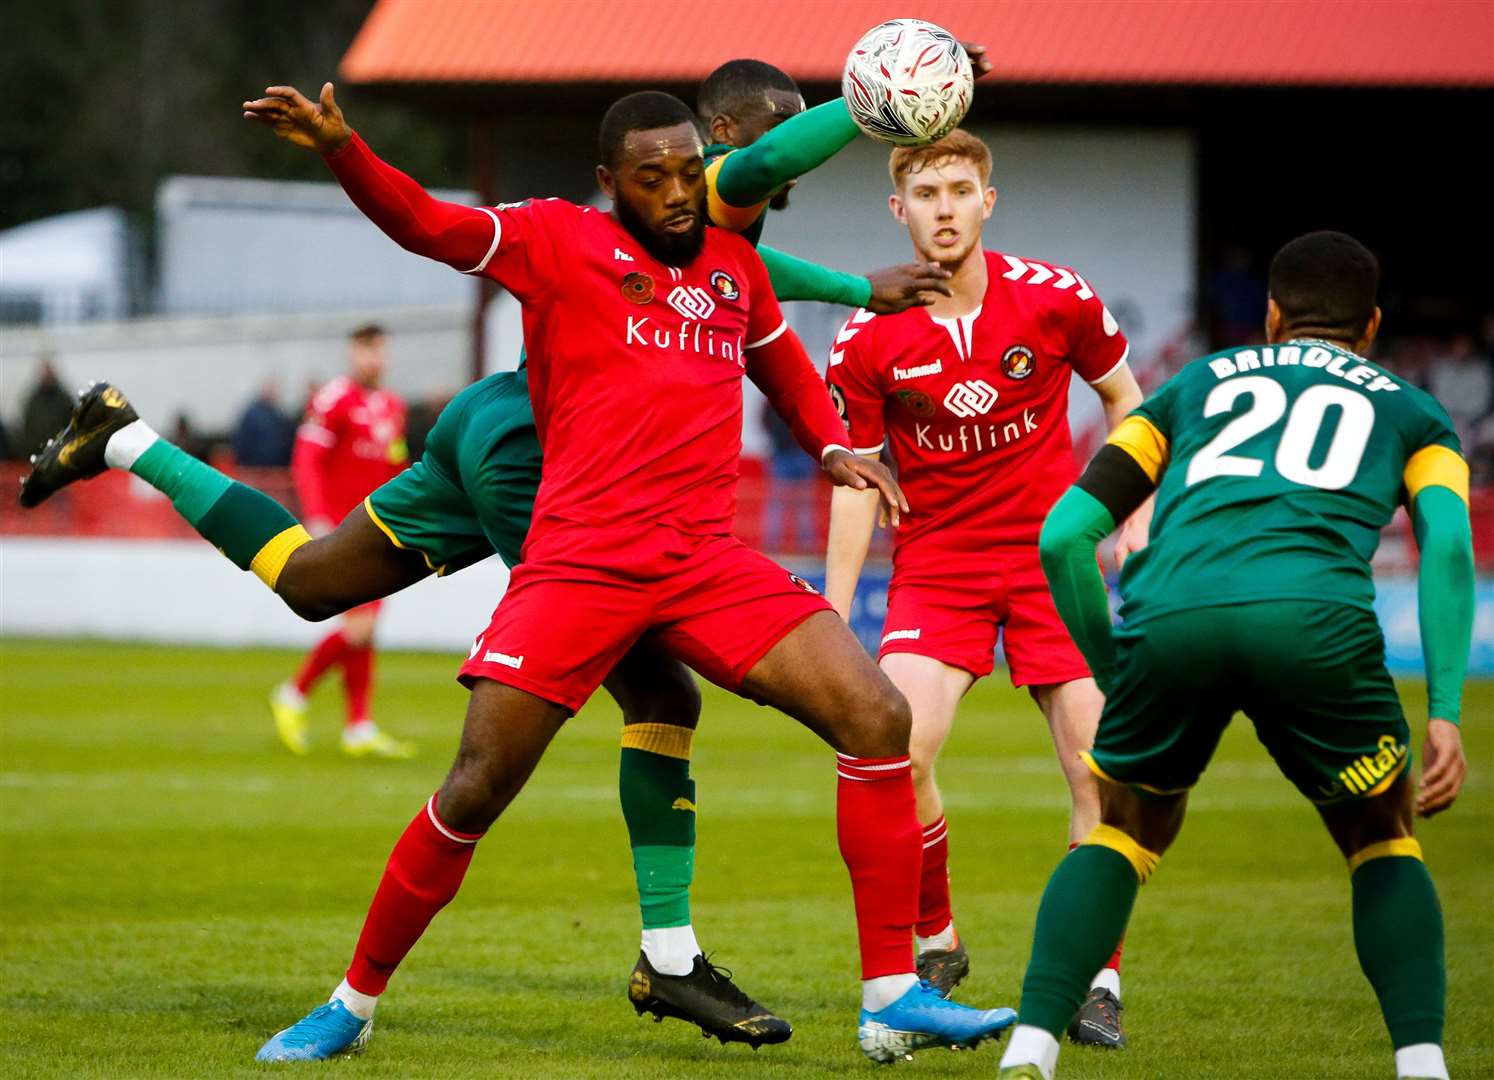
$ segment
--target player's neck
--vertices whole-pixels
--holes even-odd
[[[988,287],[988,269],[981,243],[977,243],[957,266],[944,265],[953,275],[948,282],[951,292],[950,296],[938,296],[934,304],[928,307],[929,314],[938,318],[956,318],[968,315],[981,306]]]

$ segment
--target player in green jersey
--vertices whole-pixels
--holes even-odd
[[[243,569],[252,570],[302,618],[319,620],[395,592],[429,575],[451,573],[496,553],[511,567],[518,562],[540,476],[541,459],[528,397],[524,369],[487,376],[461,392],[441,413],[419,462],[376,491],[331,534],[311,541],[294,517],[272,500],[158,440],[127,467],[169,495],[184,518]],[[628,988],[636,1008],[700,1023],[711,1035],[753,1043],[783,1041],[792,1030],[704,961],[689,920],[689,887],[693,873],[696,792],[687,767],[701,700],[692,675],[682,664],[641,642],[603,684],[624,711],[620,779],[621,800],[632,846],[643,920],[643,949]],[[757,61],[731,61],[701,85],[699,117],[714,138],[745,146],[715,145],[709,191],[715,224],[760,232],[765,212],[800,173],[820,164],[848,144],[857,132],[841,100],[806,112],[797,87],[784,72]],[[761,248],[779,297],[861,305],[886,313],[901,310],[946,287],[942,268],[914,263],[857,277]],[[70,424],[27,479],[22,502],[32,506],[61,486],[105,468],[107,436],[138,419],[119,390],[101,383],[83,397]],[[62,451],[80,438],[90,448],[61,461]],[[978,46],[969,47],[978,70],[987,69]]]
[[[1285,776],[1314,804],[1349,865],[1358,960],[1379,998],[1400,1077],[1448,1078],[1441,1047],[1445,989],[1443,926],[1437,896],[1413,833],[1413,820],[1450,807],[1467,773],[1458,724],[1474,608],[1467,469],[1448,416],[1432,397],[1363,358],[1379,326],[1377,261],[1345,234],[1319,231],[1287,243],[1271,263],[1266,346],[1229,350],[1192,362],[1131,414],[1051,512],[1041,538],[1042,559],[1057,606],[1107,697],[1093,749],[1083,756],[1101,782],[1102,822],[1056,869],[1042,898],[1016,1032],[1002,1061],[1002,1080],[1052,1080],[1061,1035],[1096,968],[1119,940],[1138,891],[1181,828],[1187,798],[1235,711],[1244,711]],[[1402,503],[1410,509],[1421,554],[1418,602],[1430,702],[1419,795],[1412,784],[1410,733],[1385,663],[1370,563],[1382,529]],[[1122,624],[1113,632],[1094,546],[1154,490],[1157,496],[1150,545],[1129,557],[1120,574]]]

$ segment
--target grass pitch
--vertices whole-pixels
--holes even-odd
[[[315,756],[294,760],[275,744],[263,699],[296,661],[292,654],[9,642],[0,645],[0,1068],[4,1077],[213,1077],[263,1074],[251,1059],[263,1039],[323,1000],[341,976],[388,849],[447,768],[465,701],[451,656],[387,655],[380,658],[377,716],[423,748],[414,762],[349,761],[334,749],[341,705],[331,684],[314,700]],[[840,1077],[872,1074],[853,1041],[858,991],[850,892],[834,843],[832,758],[815,739],[779,715],[709,689],[694,767],[701,804],[694,918],[703,943],[755,995],[795,1023],[792,1042],[759,1052],[703,1041],[693,1027],[636,1019],[623,991],[637,949],[637,922],[627,842],[615,795],[618,714],[602,696],[567,727],[528,788],[480,848],[461,895],[435,923],[391,985],[363,1058],[291,1071],[374,1077]],[[1353,957],[1347,875],[1327,836],[1240,721],[1228,733],[1179,841],[1137,903],[1124,973],[1130,1051],[1064,1051],[1061,1077],[1390,1077],[1390,1050],[1374,998]],[[955,912],[974,959],[962,1000],[1015,1005],[1038,895],[1064,843],[1066,796],[1037,709],[996,677],[971,694],[940,768],[950,814]],[[1466,736],[1473,773],[1458,806],[1420,831],[1446,909],[1450,966],[1447,1045],[1454,1077],[1494,1076],[1494,684],[1468,687]],[[999,1049],[925,1053],[897,1070],[921,1076],[994,1076]],[[1424,691],[1403,686],[1419,745]]]

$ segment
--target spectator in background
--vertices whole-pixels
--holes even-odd
[[[186,412],[182,410],[176,414],[170,439],[175,445],[193,457],[203,461],[208,461],[211,449],[211,441],[194,428]]]
[[[233,436],[232,443],[235,458],[239,465],[254,467],[285,466],[289,464],[296,425],[279,407],[279,387],[275,378],[268,378],[261,387],[259,394],[246,408],[240,417]]]
[[[21,456],[26,457],[39,451],[53,435],[60,431],[68,422],[74,405],[74,397],[62,386],[51,355],[45,353],[39,360],[36,384],[27,396],[23,405],[20,436],[18,446]]]
[[[1264,329],[1261,313],[1266,304],[1266,282],[1264,276],[1254,269],[1249,249],[1237,243],[1226,247],[1221,265],[1210,274],[1205,284],[1209,330],[1212,349],[1221,349],[1263,341]]]
[[[817,547],[815,488],[813,481],[820,471],[819,467],[802,449],[787,424],[772,407],[765,403],[762,413],[762,422],[771,444],[770,478],[765,505],[763,548],[768,551],[804,552]]]
[[[1468,448],[1472,446],[1475,424],[1494,408],[1494,362],[1478,352],[1473,335],[1461,332],[1453,338],[1430,365],[1428,387],[1454,420],[1460,438]]]

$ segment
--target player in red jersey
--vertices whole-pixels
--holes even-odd
[[[292,462],[292,474],[307,530],[314,536],[326,535],[373,490],[389,480],[406,466],[405,405],[398,396],[380,386],[387,366],[387,332],[376,323],[356,328],[349,336],[349,372],[328,382],[314,395],[296,438]],[[369,715],[375,625],[381,601],[373,601],[346,612],[340,627],[327,635],[310,651],[295,677],[272,691],[269,704],[281,742],[300,756],[311,751],[306,718],[306,696],[326,671],[341,665],[346,699],[346,719],[341,738],[342,749],[349,755],[406,758],[415,755],[414,744],[398,740],[379,729]]]
[[[982,249],[981,227],[994,208],[990,152],[978,138],[958,130],[931,146],[893,151],[891,210],[908,229],[917,255],[951,270],[952,295],[896,316],[856,312],[837,337],[826,376],[859,454],[891,453],[912,507],[895,537],[894,566],[878,662],[909,700],[913,716],[911,751],[924,851],[918,929],[919,973],[947,991],[965,975],[969,961],[951,917],[947,863],[948,833],[933,767],[964,692],[991,669],[999,631],[1015,686],[1027,686],[1047,719],[1071,793],[1070,843],[1082,838],[1099,821],[1096,783],[1076,754],[1093,743],[1103,698],[1056,612],[1039,563],[1037,539],[1046,512],[1077,475],[1067,418],[1069,386],[1075,372],[1095,389],[1112,426],[1143,398],[1127,364],[1127,340],[1090,285],[1076,271]],[[879,510],[858,492],[837,490],[833,496],[826,593],[841,615],[847,617]],[[1079,1039],[1120,1046],[1118,952],[1071,1031]]]
[[[852,879],[862,953],[863,1007],[858,1037],[867,1056],[883,1061],[932,1045],[972,1045],[1006,1028],[1011,1010],[977,1011],[945,1000],[915,978],[911,945],[921,854],[907,752],[908,707],[814,590],[731,536],[740,446],[743,374],[760,386],[834,483],[876,488],[894,520],[906,504],[885,470],[848,452],[843,426],[800,344],[783,319],[760,260],[747,240],[706,226],[703,152],[690,110],[668,94],[638,93],[616,102],[602,123],[598,180],[614,206],[611,214],[552,198],[483,209],[434,201],[415,181],[380,161],[346,125],[327,85],[318,108],[288,86],[244,107],[291,141],[320,151],[356,205],[403,247],[505,285],[522,303],[530,387],[545,464],[523,555],[488,629],[478,636],[460,678],[472,691],[457,759],[441,788],[415,816],[390,857],[347,974],[330,1001],[262,1046],[261,1060],[320,1059],[359,1049],[367,1040],[378,994],[435,914],[454,896],[480,838],[522,787],[553,736],[636,641],[646,637],[723,686],[782,709],[821,735],[837,752],[839,842]]]

